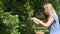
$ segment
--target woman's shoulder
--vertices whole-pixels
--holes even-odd
[[[56,17],[58,15],[56,13],[52,13],[50,16]]]
[[[49,16],[55,19],[55,20],[59,18],[58,17],[57,14],[54,13]]]

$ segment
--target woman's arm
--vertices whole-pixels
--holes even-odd
[[[34,23],[38,23],[42,25],[47,28],[53,23],[54,19],[55,18],[50,17],[46,23],[36,18],[32,18],[33,21],[37,21]]]

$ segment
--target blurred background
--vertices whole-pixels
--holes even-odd
[[[53,5],[54,8],[54,7],[59,17],[59,18],[60,19],[60,0],[0,0],[0,34],[36,34],[35,30],[42,30],[44,32],[44,34],[48,34],[49,31],[48,31],[49,30],[32,22],[30,19],[31,17],[35,17],[41,20],[44,19],[44,15],[42,13],[43,10],[42,10],[42,7],[45,3],[49,2],[50,3]],[[60,21],[60,20],[59,21]]]

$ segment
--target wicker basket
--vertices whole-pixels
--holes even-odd
[[[40,30],[34,30],[36,34],[44,34],[44,31]]]

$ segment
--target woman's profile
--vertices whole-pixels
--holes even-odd
[[[48,3],[47,3],[43,6],[44,10],[43,12],[45,16],[45,20],[43,20],[43,21],[38,19],[34,17],[31,18],[32,21],[37,24],[40,25],[40,24],[45,27],[48,28],[49,32],[49,34],[60,34],[59,23],[59,19],[57,13],[56,13],[54,8],[53,8],[52,4]]]

